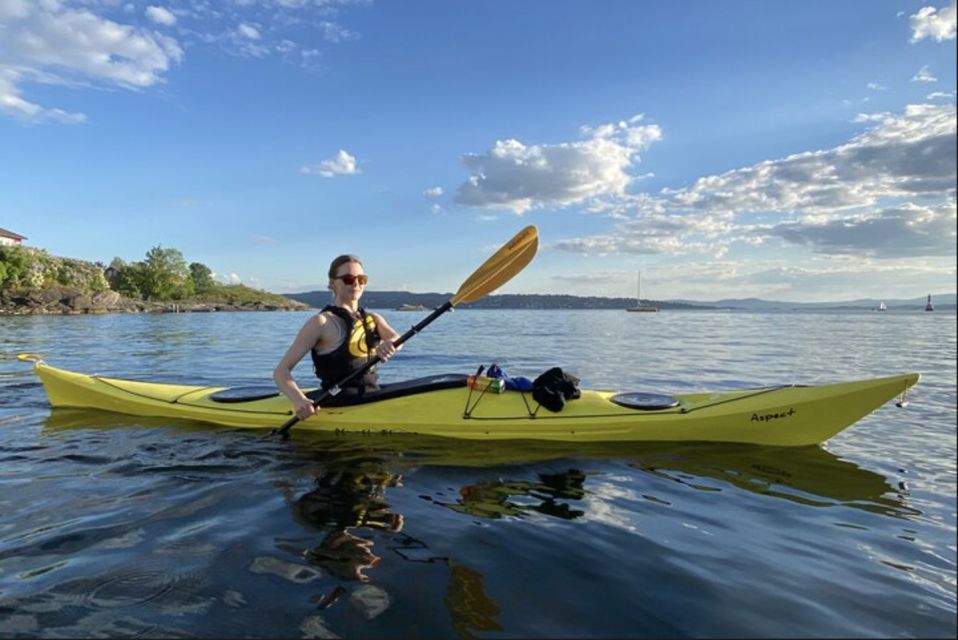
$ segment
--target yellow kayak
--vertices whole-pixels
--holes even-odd
[[[902,395],[921,378],[917,372],[894,376],[814,386],[785,386],[669,396],[608,391],[582,390],[580,398],[568,401],[562,411],[552,413],[537,403],[530,393],[481,391],[467,387],[466,375],[441,375],[388,385],[356,405],[324,406],[318,414],[296,425],[296,430],[414,434],[478,440],[538,440],[578,442],[704,441],[796,446],[822,443],[895,397]],[[32,362],[53,407],[91,408],[139,416],[179,418],[244,428],[277,428],[293,415],[291,402],[274,391],[251,394],[219,386],[194,386],[135,381],[78,373],[52,367],[35,356],[24,354],[17,357]]]

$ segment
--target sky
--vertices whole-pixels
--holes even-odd
[[[327,264],[342,252],[361,256],[373,290],[453,292],[493,251],[529,223],[540,229],[537,259],[499,292],[634,297],[640,271],[643,298],[706,300],[747,297],[793,301],[911,298],[956,290],[956,8],[954,0],[848,0],[841,2],[545,0],[462,2],[439,0],[0,0],[0,226],[55,255],[104,262],[141,260],[153,246],[179,249],[188,262],[202,262],[221,279],[281,293],[324,289]]]

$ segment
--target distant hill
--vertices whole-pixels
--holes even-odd
[[[487,309],[624,309],[635,304],[635,298],[584,297],[567,295],[523,294],[503,294],[488,296],[474,303],[460,305],[464,308]],[[452,297],[453,293],[415,293],[400,291],[366,291],[361,302],[365,308],[394,309],[402,305],[421,305],[431,309],[440,306]],[[330,293],[324,290],[301,293],[288,293],[282,295],[320,309],[330,302]],[[711,307],[686,302],[656,301],[644,301],[664,309],[706,309]]]
[[[526,294],[503,294],[488,296],[474,303],[461,305],[462,308],[489,309],[624,309],[635,304],[635,298],[588,297],[567,295]],[[755,298],[740,299],[725,299],[714,301],[671,300],[665,301],[643,300],[643,303],[652,304],[663,310],[694,310],[725,309],[749,311],[771,311],[845,309],[872,309],[878,307],[879,299],[861,299],[852,301],[807,303],[780,301],[768,301]],[[364,306],[373,309],[394,309],[402,305],[421,305],[431,309],[439,306],[451,298],[453,293],[417,293],[401,291],[366,291],[362,301]],[[323,290],[300,293],[286,293],[286,297],[320,309],[330,302],[330,292]],[[926,299],[922,297],[911,299],[885,299],[888,310],[906,310],[923,309]],[[956,306],[956,293],[946,294],[932,294],[932,301],[936,310],[954,310]]]
[[[927,297],[923,297],[908,299],[860,299],[848,301],[828,302],[814,302],[808,303],[781,301],[771,301],[754,298],[736,299],[724,299],[706,302],[698,302],[697,304],[726,309],[761,311],[847,309],[875,309],[883,300],[889,310],[917,310],[924,309]],[[932,302],[935,310],[954,310],[956,306],[956,293],[948,294],[932,294]]]

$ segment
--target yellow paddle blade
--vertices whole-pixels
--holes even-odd
[[[518,274],[535,256],[538,245],[538,232],[535,226],[527,226],[478,268],[460,287],[457,292],[449,301],[453,306],[464,302],[469,303],[480,299],[501,286]]]

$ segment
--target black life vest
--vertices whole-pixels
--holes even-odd
[[[338,306],[328,305],[319,313],[329,312],[341,320],[346,330],[346,338],[340,345],[330,352],[322,354],[317,353],[314,347],[311,351],[315,374],[321,380],[323,389],[332,387],[352,373],[366,365],[368,361],[375,358],[374,350],[380,341],[375,319],[363,309],[359,307],[357,316]],[[347,386],[363,388],[367,384],[360,378],[350,382]]]

